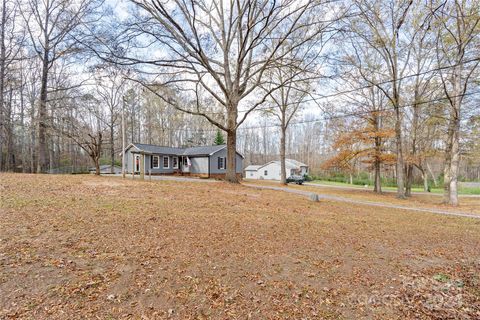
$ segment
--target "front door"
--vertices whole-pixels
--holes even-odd
[[[134,169],[136,173],[140,172],[140,155],[134,155]]]
[[[189,173],[190,171],[189,161],[188,157],[183,157],[182,160],[182,172]]]

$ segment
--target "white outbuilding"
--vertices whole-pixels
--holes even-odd
[[[276,180],[281,180],[281,166],[280,161],[272,161],[262,165],[251,165],[245,168],[245,179]],[[287,177],[293,175],[304,175],[308,174],[308,166],[301,162],[291,159],[286,159],[286,173]]]

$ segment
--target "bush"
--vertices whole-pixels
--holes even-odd
[[[305,174],[304,177],[305,181],[309,182],[315,180],[316,180],[314,176],[311,176],[307,174]]]

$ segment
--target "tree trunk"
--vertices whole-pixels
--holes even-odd
[[[7,171],[14,171],[15,166],[14,141],[13,137],[14,131],[13,129],[12,110],[13,90],[14,89],[10,88],[9,96],[6,105],[5,111],[4,118],[5,124],[4,124],[6,144],[6,159],[5,167]]]
[[[47,112],[47,95],[48,73],[48,53],[46,50],[43,59],[42,71],[41,86],[39,106],[38,113],[38,150],[37,154],[38,158],[37,165],[37,173],[46,173],[48,166],[47,152],[46,139],[46,132],[47,126],[46,122]]]
[[[404,163],[402,146],[401,123],[401,117],[399,108],[397,105],[396,110],[395,132],[396,140],[396,153],[397,157],[396,162],[396,168],[397,190],[397,197],[403,199],[405,198],[404,181]]]
[[[374,186],[374,192],[379,193],[383,192],[382,191],[381,186],[381,175],[380,166],[381,164],[379,159],[376,159],[374,165],[375,169]]]
[[[233,129],[227,132],[227,164],[225,180],[232,183],[239,183],[238,179],[236,175],[236,131],[237,130]]]
[[[281,173],[281,179],[280,183],[284,185],[286,185],[286,157],[286,129],[284,124],[283,122],[281,127],[280,148],[280,153]]]
[[[34,101],[31,101],[31,109],[30,116],[32,123],[31,122],[30,135],[31,142],[30,151],[30,172],[32,173],[36,173],[37,166],[36,145],[36,134],[37,128],[36,130],[35,115],[35,105]]]
[[[115,158],[114,139],[114,133],[113,118],[112,121],[110,128],[110,150],[111,164],[110,173],[113,174],[114,172]]]
[[[459,139],[460,123],[459,119],[455,119],[453,138],[452,140],[451,157],[449,173],[450,174],[449,181],[449,195],[448,204],[454,206],[458,206],[458,178],[459,170],[460,152]]]
[[[4,124],[5,120],[4,109],[4,103],[5,81],[6,51],[5,38],[6,16],[6,0],[2,0],[2,16],[1,20],[0,45],[0,171],[3,171],[3,153],[2,146],[3,148]]]
[[[428,182],[428,175],[426,171],[426,170],[422,169],[424,170],[421,170],[423,182],[423,186],[424,192],[430,192]]]
[[[349,184],[352,185],[353,185],[353,174],[351,173],[349,173]]]
[[[428,162],[426,162],[426,166],[428,171],[430,174],[432,178],[433,183],[435,187],[438,187],[438,183],[437,178],[433,172]]]
[[[99,177],[100,173],[100,164],[99,157],[95,157],[94,159],[95,165],[96,170],[95,175],[98,175]]]
[[[405,192],[405,196],[410,197],[412,192],[411,189],[412,189],[413,181],[413,174],[414,168],[412,164],[408,164],[406,168],[406,183]]]

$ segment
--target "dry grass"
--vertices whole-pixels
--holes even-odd
[[[329,319],[459,318],[476,319],[480,318],[480,220],[444,216],[330,202],[314,203],[296,195],[223,183],[207,184],[166,181],[146,182],[87,176],[50,176],[1,174],[0,179],[1,207],[0,246],[0,318],[60,319],[91,318],[111,318],[276,319],[282,318]]]
[[[460,205],[457,207],[453,207],[442,203],[443,197],[437,194],[415,194],[406,200],[398,199],[395,193],[389,192],[387,193],[377,194],[369,189],[361,190],[363,189],[344,189],[325,186],[314,186],[304,185],[300,186],[293,184],[289,184],[288,188],[310,191],[315,193],[338,196],[357,200],[388,203],[395,205],[408,206],[422,208],[429,208],[447,211],[458,211],[473,214],[480,214],[480,196],[460,196]],[[264,185],[269,186],[280,186],[279,182],[255,180],[247,180],[248,184]]]

